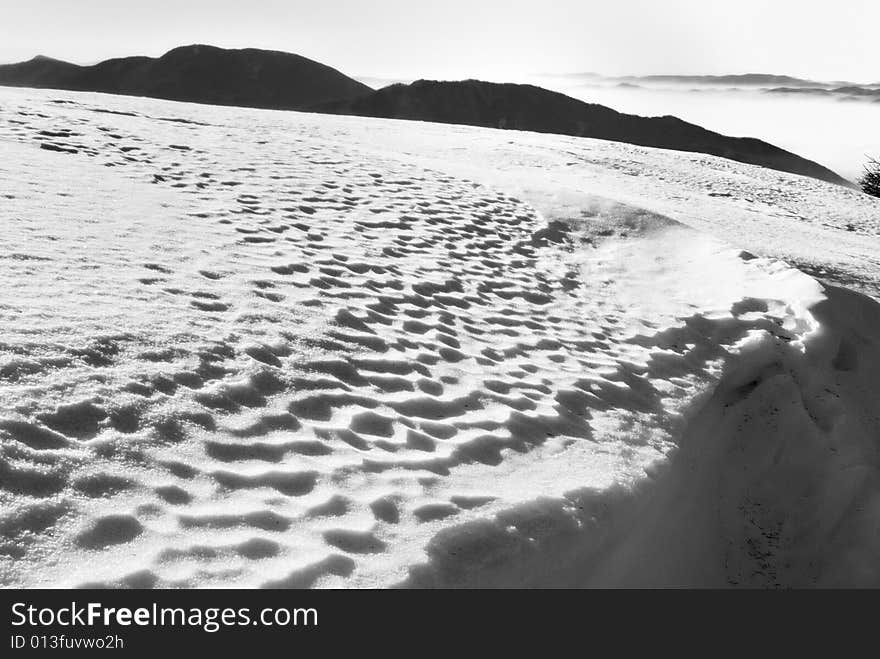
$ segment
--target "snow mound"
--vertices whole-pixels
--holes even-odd
[[[3,90],[0,96],[0,342],[0,580],[6,586],[255,587],[693,585],[828,585],[876,583],[877,409],[879,307],[869,298],[823,285],[778,259],[759,257],[678,222],[675,197],[692,183],[670,183],[656,204],[636,203],[609,163],[558,164],[572,146],[650,160],[652,176],[724,182],[721,159],[546,136],[30,90]],[[733,163],[747,190],[768,176],[787,198],[833,190],[832,186]],[[834,198],[841,216],[863,217],[861,198],[844,189]],[[729,219],[736,203],[713,197],[712,206]],[[865,219],[860,228],[869,238],[877,228]]]

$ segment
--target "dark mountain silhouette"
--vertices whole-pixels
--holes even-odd
[[[130,57],[108,60],[92,66],[81,66],[40,56],[26,62],[0,66],[0,85],[34,87],[143,96],[180,101],[277,109],[298,109],[319,103],[350,98],[371,92],[371,88],[327,66],[294,54],[254,49],[230,50],[204,45],[191,45],[173,49],[159,58],[143,57]]]
[[[47,88],[143,96],[181,101],[260,108],[302,110],[524,130],[605,139],[646,146],[705,153],[845,185],[853,185],[827,168],[757,139],[727,137],[670,116],[648,118],[623,114],[601,105],[590,104],[531,85],[499,84],[471,80],[456,82],[418,81],[410,85],[396,84],[376,91],[332,68],[294,54],[254,49],[230,50],[204,45],[191,45],[173,49],[160,57],[130,57],[107,60],[93,66],[82,66],[42,56],[18,64],[0,65],[0,85]],[[795,81],[789,77],[748,74],[744,76],[653,76],[681,80],[693,78],[759,83]]]
[[[671,116],[647,117],[623,114],[601,105],[589,104],[561,94],[530,85],[489,83],[475,80],[443,82],[421,80],[409,85],[393,85],[351,100],[322,104],[313,109],[319,111],[373,117],[405,119],[561,134],[610,140],[645,146],[705,153],[781,171],[804,175],[842,185],[853,186],[850,182],[825,167],[758,139],[730,137],[713,132]]]
[[[48,87],[57,81],[64,81],[72,79],[81,68],[77,65],[39,55],[28,61],[16,64],[0,65],[0,84],[12,86]]]

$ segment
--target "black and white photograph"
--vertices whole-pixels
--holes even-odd
[[[0,1],[0,587],[25,603],[28,591],[239,591],[435,589],[460,590],[850,589],[880,587],[880,4],[872,0],[806,1],[378,0]],[[3,615],[24,626],[25,606]]]

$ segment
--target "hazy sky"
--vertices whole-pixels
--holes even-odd
[[[228,47],[262,47],[293,52],[322,61],[355,76],[398,77],[482,77],[513,80],[528,73],[593,71],[607,74],[764,72],[861,82],[880,81],[877,28],[880,23],[880,0],[665,0],[540,0],[0,0],[0,62],[21,61],[39,53],[79,63],[92,63],[109,57],[138,54],[158,55],[179,44],[206,43]]]

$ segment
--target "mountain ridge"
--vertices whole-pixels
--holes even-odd
[[[109,59],[90,66],[82,66],[44,56],[38,56],[25,62],[0,66],[0,85],[52,88],[74,91],[88,91],[152,97],[170,100],[274,109],[299,109],[313,104],[347,98],[370,92],[371,88],[328,66],[301,56],[279,51],[252,49],[226,49],[200,44],[193,44],[172,49],[159,57],[135,56]]]
[[[409,85],[395,84],[357,98],[319,105],[314,109],[324,112],[396,119],[405,119],[561,134],[610,140],[650,147],[704,153],[848,186],[852,184],[828,168],[756,138],[725,136],[672,116],[650,117],[624,114],[602,105],[587,103],[562,94],[531,85],[508,83],[492,83],[475,80],[452,82],[420,80]]]
[[[151,97],[177,101],[283,110],[292,110],[416,120],[553,133],[610,140],[645,146],[703,153],[850,186],[850,182],[829,169],[761,140],[725,136],[671,116],[647,117],[623,114],[602,105],[588,103],[532,85],[501,84],[472,80],[445,82],[419,80],[409,85],[396,84],[375,90],[335,69],[305,57],[279,51],[250,48],[226,49],[200,44],[176,47],[157,58],[145,56],[120,57],[85,66],[41,55],[17,64],[0,65],[0,85],[46,88]]]

